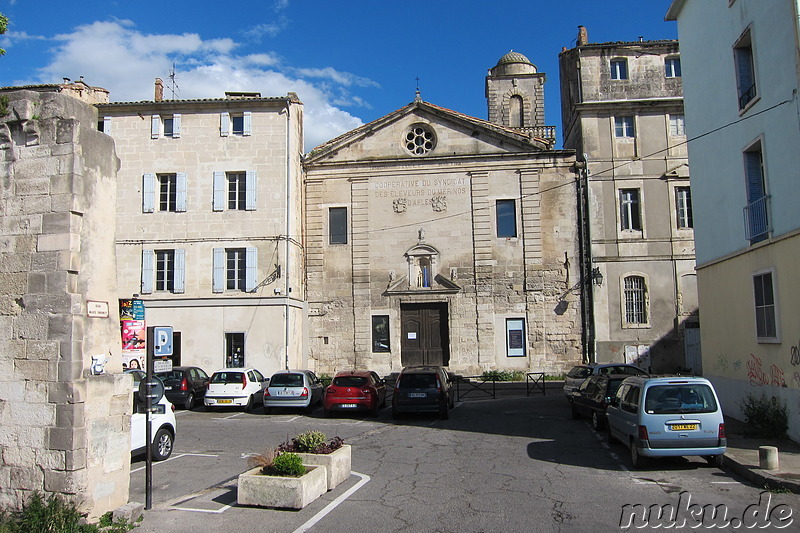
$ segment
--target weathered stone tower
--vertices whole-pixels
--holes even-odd
[[[488,120],[499,125],[526,130],[544,125],[544,90],[545,74],[539,72],[526,56],[517,52],[511,51],[500,58],[495,67],[489,69],[486,79],[486,95],[488,107]]]
[[[0,97],[0,164],[3,172],[0,184],[0,429],[0,507],[20,508],[34,492],[62,495],[94,518],[127,502],[129,479],[131,377],[121,373],[119,328],[114,247],[115,214],[117,162],[112,138],[97,131],[97,113],[93,106],[48,85],[35,91],[3,91]],[[93,357],[108,361],[103,371],[91,371]]]

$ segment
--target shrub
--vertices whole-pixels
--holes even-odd
[[[762,436],[770,438],[780,438],[785,437],[788,427],[788,418],[785,404],[781,404],[776,398],[769,399],[764,395],[757,397],[752,394],[748,394],[740,404],[746,422],[757,430]]]
[[[325,441],[326,437],[324,433],[317,431],[308,431],[301,434],[289,441],[287,440],[278,447],[277,451],[281,453],[285,452],[300,453],[328,454],[342,447],[344,443],[343,438],[336,436],[327,443]]]
[[[306,469],[302,463],[302,458],[298,455],[294,453],[283,453],[274,458],[272,465],[272,469],[276,475],[291,477],[298,477],[302,475],[306,472]]]
[[[525,372],[518,370],[510,371],[506,370],[502,371],[494,370],[489,371],[484,371],[481,376],[481,379],[488,381],[521,381],[525,380]]]
[[[300,434],[295,438],[297,450],[295,451],[302,452],[312,453],[315,449],[324,443],[327,437],[323,432],[310,430]]]
[[[248,457],[247,461],[249,466],[252,468],[261,467],[262,473],[266,473],[272,466],[278,451],[272,449],[268,449],[260,454],[254,454]]]
[[[78,511],[74,504],[68,502],[58,495],[52,495],[46,500],[40,493],[35,493],[22,510],[16,513],[0,512],[0,533],[96,533],[102,530],[97,525],[85,523],[85,514]],[[134,526],[125,521],[114,522],[109,514],[101,518],[100,525],[104,531],[113,533],[130,531]]]

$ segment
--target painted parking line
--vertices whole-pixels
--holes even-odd
[[[334,500],[321,510],[305,523],[294,531],[293,533],[303,533],[307,531],[321,520],[370,480],[370,476],[352,471],[351,473],[361,478],[356,484]]]
[[[188,456],[197,457],[218,457],[218,454],[211,454],[189,453],[181,453],[183,454],[173,455],[169,458],[163,461],[153,462],[152,464],[155,466],[160,465],[184,457]],[[137,468],[130,471],[131,474],[144,470],[146,466],[141,467]]]

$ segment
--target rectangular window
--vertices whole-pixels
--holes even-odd
[[[738,106],[740,110],[744,109],[757,95],[757,90],[753,56],[753,50],[750,32],[748,30],[745,35],[738,41],[733,50],[736,71],[738,102]]]
[[[177,210],[177,174],[158,174],[159,190],[159,211],[176,212]]]
[[[615,137],[620,138],[632,138],[635,136],[634,125],[634,118],[631,116],[622,116],[620,117],[615,117]]]
[[[693,228],[693,223],[691,197],[690,187],[675,187],[676,201],[677,227],[680,229],[684,229]]]
[[[251,293],[257,289],[258,256],[258,249],[253,247],[245,248],[213,248],[213,257],[212,290],[215,293],[221,293],[227,290],[237,290]]]
[[[348,244],[347,207],[333,207],[329,209],[329,244]]]
[[[174,128],[174,119],[171,117],[163,117],[163,133],[165,137],[173,137],[174,131],[173,126]]]
[[[621,230],[642,231],[640,206],[639,189],[620,189],[619,193],[620,203],[620,216]]]
[[[245,290],[246,260],[246,249],[225,249],[226,265],[226,288],[229,290]]]
[[[236,113],[224,112],[220,113],[220,135],[226,137],[230,135],[245,136],[251,136],[252,113],[248,111]]]
[[[526,354],[525,329],[525,323],[524,319],[518,318],[506,319],[506,330],[507,352],[507,357],[524,357]]]
[[[769,213],[769,198],[766,193],[766,185],[762,150],[760,143],[743,153],[744,157],[747,193],[747,203],[745,210],[746,238],[753,244],[761,241],[767,238],[770,230]]]
[[[612,80],[624,80],[628,79],[627,59],[613,59],[610,61],[611,77]]]
[[[155,250],[155,257],[156,261],[155,270],[155,290],[173,292],[175,287],[175,254],[174,250]]]
[[[680,137],[685,136],[685,116],[681,114],[679,115],[670,115],[669,119],[670,121],[670,136]]]
[[[226,353],[225,368],[243,368],[245,363],[245,333],[226,333],[225,336]]]
[[[665,59],[665,76],[668,78],[681,77],[681,66],[679,57],[669,57]]]
[[[231,131],[233,135],[244,135],[244,116],[240,114],[231,114]]]
[[[233,210],[245,210],[246,206],[246,193],[247,189],[246,184],[246,174],[241,172],[226,172],[228,201],[228,209]]]
[[[754,289],[756,327],[757,337],[760,339],[777,339],[777,328],[776,311],[772,272],[767,272],[753,276]]]
[[[501,238],[512,238],[517,237],[516,210],[515,200],[496,200],[496,212],[497,236]]]
[[[642,276],[629,276],[624,279],[625,324],[642,325],[647,323],[647,299],[645,280]]]
[[[378,316],[372,316],[372,352],[380,353],[385,352],[390,352],[389,323],[389,315],[380,315]]]

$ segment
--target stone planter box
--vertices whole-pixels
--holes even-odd
[[[304,465],[311,465],[324,466],[327,472],[327,490],[331,490],[350,477],[351,473],[351,446],[346,444],[339,449],[329,454],[297,453],[302,459]]]
[[[308,466],[308,472],[300,477],[287,477],[273,476],[261,474],[261,467],[255,468],[239,475],[238,480],[237,503],[241,505],[295,509],[302,509],[327,491],[326,468],[319,466]]]

